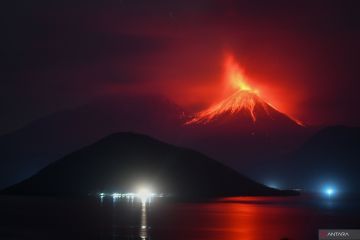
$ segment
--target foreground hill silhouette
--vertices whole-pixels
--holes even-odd
[[[70,154],[46,167],[33,176],[22,182],[6,189],[2,193],[11,194],[54,195],[86,195],[98,192],[110,192],[114,191],[123,192],[133,191],[137,186],[145,184],[150,185],[158,192],[187,197],[245,195],[282,195],[289,194],[293,192],[280,191],[266,187],[243,176],[234,170],[202,154],[192,150],[181,148],[158,141],[145,135],[130,133],[117,133],[109,136],[91,145]]]
[[[0,154],[1,158],[0,167],[0,189],[11,185],[29,177],[52,162],[68,153],[81,148],[115,132],[123,132],[127,131],[138,132],[168,141],[169,135],[174,136],[183,122],[182,118],[183,110],[178,106],[163,96],[157,95],[111,95],[97,98],[91,102],[75,108],[55,113],[35,121],[12,133],[0,137]]]

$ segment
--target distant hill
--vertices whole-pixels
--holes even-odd
[[[319,185],[324,184],[331,183],[339,187],[339,191],[348,191],[350,192],[359,191],[358,186],[360,179],[360,127],[333,126],[325,128],[306,141],[303,146],[283,160],[281,166],[275,167],[278,169],[286,169],[281,175],[286,177],[286,173],[291,173],[287,177],[287,179],[293,180],[295,184],[302,185],[309,189],[319,190]]]
[[[291,192],[284,192],[272,189],[248,179],[232,169],[195,151],[170,145],[146,136],[127,132],[113,134],[91,145],[70,154],[46,167],[33,176],[22,182],[6,189],[3,193],[10,194],[55,195],[85,195],[96,192],[131,191],[139,184],[150,184],[159,192],[171,194],[178,196],[218,196],[241,195],[278,195],[287,194]]]

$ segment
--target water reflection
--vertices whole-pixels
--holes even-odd
[[[146,240],[144,239],[150,239],[148,230],[147,221],[147,209],[146,202],[144,201],[142,201],[141,206],[141,215],[140,228],[139,235],[140,239]]]
[[[239,197],[222,199],[216,201],[197,203],[184,203],[161,201],[143,202],[138,199],[133,200],[129,199],[104,199],[100,209],[104,209],[102,218],[109,221],[103,223],[103,236],[99,239],[124,239],[133,240],[137,239],[146,240],[152,239],[161,240],[184,240],[197,240],[201,239],[212,240],[241,240],[278,240],[282,239],[301,240],[317,239],[317,231],[320,227],[335,226],[333,222],[344,221],[348,216],[334,215],[333,209],[325,208],[322,201],[322,207],[318,207],[320,199],[316,199],[316,205],[312,199],[284,198]]]
[[[314,239],[317,235],[317,225],[309,225],[309,220],[314,217],[313,213],[305,208],[292,203],[290,199],[286,201],[274,198],[250,198],[243,197],[197,204],[181,203],[167,207],[163,206],[156,210],[157,221],[152,221],[152,233],[154,238],[159,239],[197,239],[215,240],[219,239],[226,240],[271,240],[290,239],[295,240]]]
[[[103,218],[102,230],[100,234],[100,239],[110,239],[117,240],[121,239],[134,240],[136,239],[147,240],[151,239],[150,232],[150,227],[148,221],[148,215],[151,204],[151,200],[143,201],[141,199],[127,198],[100,198],[98,203],[101,209]]]
[[[324,199],[304,196],[291,198],[275,198],[245,197],[206,202],[191,202],[183,203],[164,200],[144,204],[137,200],[125,199],[114,202],[109,198],[98,201],[91,199],[62,199],[22,197],[6,197],[0,198],[0,238],[38,240],[59,239],[76,240],[80,239],[119,240],[151,239],[162,240],[253,240],[278,240],[282,239],[297,240],[318,240],[318,229],[335,228],[351,228],[356,229],[360,227],[360,210],[359,199],[355,198],[343,199],[334,199],[328,204],[335,204],[331,208],[324,206]]]

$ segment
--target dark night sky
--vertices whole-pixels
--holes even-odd
[[[157,91],[168,96],[183,107],[193,110],[209,105],[221,96],[221,76],[224,54],[231,52],[245,70],[253,85],[263,90],[265,98],[288,113],[309,124],[337,124],[360,125],[360,115],[358,111],[360,80],[358,57],[360,53],[360,10],[355,1],[214,1],[124,1],[24,1],[10,1],[1,5],[0,72],[0,134],[16,129],[32,120],[50,113],[82,104],[99,95],[136,91],[140,92]]]

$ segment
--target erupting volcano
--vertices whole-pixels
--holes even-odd
[[[299,121],[294,119],[273,107],[272,105],[261,98],[258,90],[247,83],[245,75],[243,71],[235,61],[233,57],[229,56],[225,63],[225,79],[230,86],[234,89],[231,95],[218,103],[211,106],[209,108],[199,112],[185,124],[207,124],[214,121],[221,122],[228,122],[228,118],[234,119],[243,118],[241,119],[248,118],[249,122],[256,123],[259,118],[273,121],[279,117],[275,115],[282,115],[298,125],[303,126],[303,124]]]

